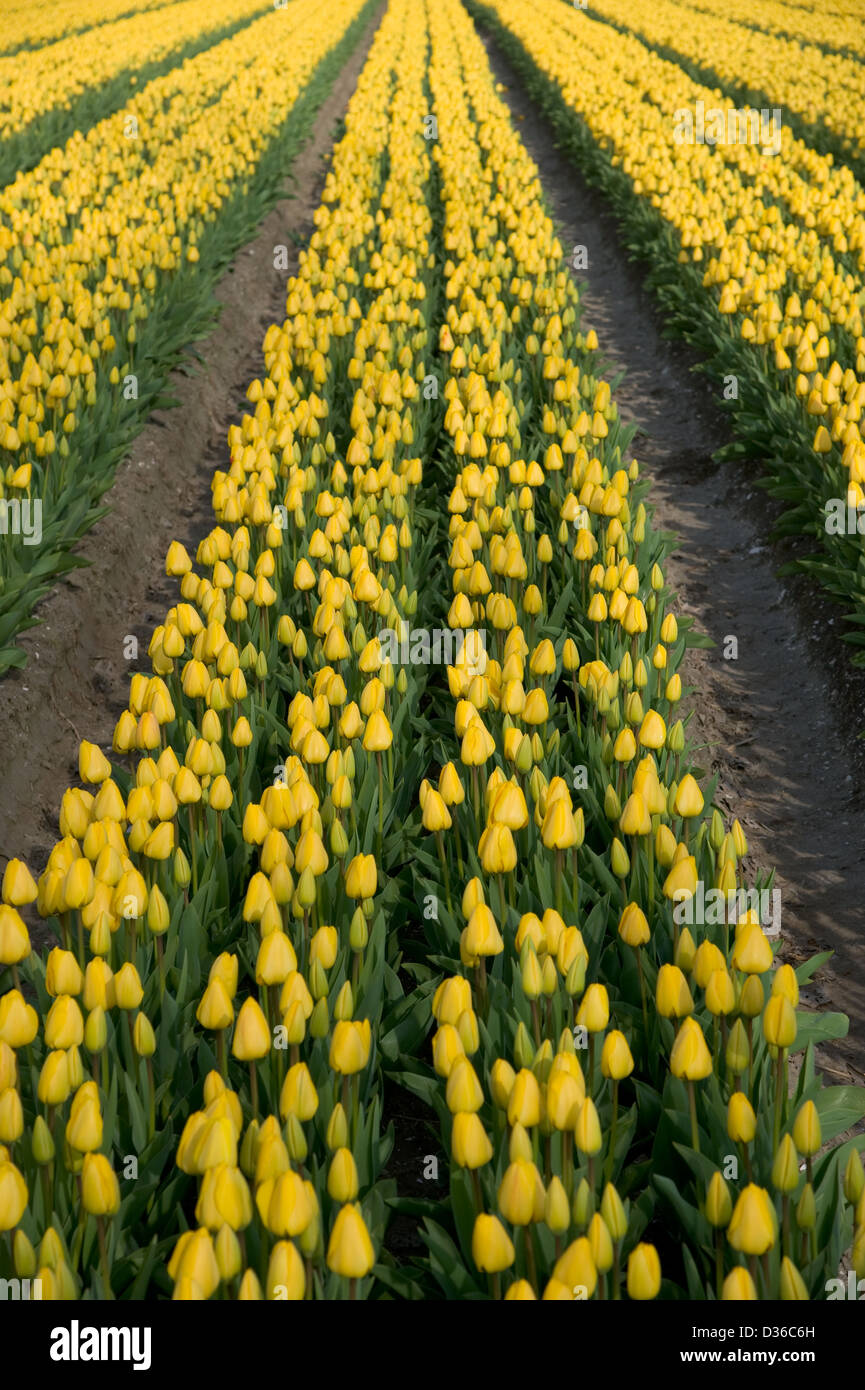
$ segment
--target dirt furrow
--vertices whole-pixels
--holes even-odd
[[[784,957],[796,963],[822,949],[833,949],[835,957],[803,994],[803,1003],[841,1010],[851,1018],[849,1036],[821,1051],[821,1062],[833,1080],[861,1080],[865,1074],[865,858],[865,804],[862,756],[863,684],[836,638],[837,615],[801,581],[778,578],[779,563],[790,557],[767,541],[774,515],[772,505],[755,485],[756,465],[716,464],[711,455],[731,438],[714,389],[694,369],[697,360],[688,349],[665,338],[660,315],[623,248],[603,200],[556,147],[554,133],[496,43],[484,33],[489,56],[526,145],[535,161],[570,264],[572,247],[587,248],[587,270],[579,272],[586,324],[596,329],[609,372],[626,371],[615,393],[623,416],[640,427],[632,450],[651,478],[657,524],[679,535],[680,545],[665,567],[680,607],[718,645],[688,654],[683,675],[693,689],[685,704],[692,714],[689,730],[701,767],[719,776],[718,805],[743,823],[755,866],[776,868],[781,897]]]

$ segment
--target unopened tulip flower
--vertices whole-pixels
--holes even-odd
[[[184,1279],[192,1281],[200,1291],[200,1297],[207,1299],[215,1292],[220,1280],[220,1274],[210,1233],[204,1227],[193,1231],[186,1231],[179,1237],[167,1267],[167,1272],[177,1286]]]
[[[15,1143],[23,1133],[24,1119],[20,1095],[15,1087],[8,1087],[0,1093],[0,1142],[7,1145]]]
[[[38,1030],[39,1020],[35,1009],[26,1002],[18,989],[11,989],[0,998],[0,1039],[14,1049],[22,1048],[32,1042]]]
[[[301,1121],[305,1122],[312,1118],[318,1110],[319,1098],[308,1068],[305,1062],[298,1062],[288,1069],[280,1095],[279,1108],[282,1119],[286,1120],[289,1115],[294,1115]]]
[[[511,1266],[515,1258],[515,1251],[513,1243],[499,1220],[496,1216],[482,1213],[476,1217],[472,1238],[472,1255],[476,1266],[481,1272],[497,1274]]]
[[[636,948],[646,944],[650,939],[650,931],[647,919],[641,908],[635,903],[629,903],[623,911],[619,922],[618,931],[621,938],[627,945]]]
[[[727,1119],[727,1131],[730,1138],[735,1142],[740,1142],[746,1145],[751,1143],[755,1137],[757,1123],[756,1116],[749,1100],[742,1092],[734,1092],[731,1096],[728,1104]]]
[[[279,1237],[300,1235],[315,1217],[315,1211],[301,1177],[289,1168],[272,1181],[263,1219],[268,1230]],[[256,1193],[256,1201],[263,1200],[269,1184],[262,1183]]]
[[[511,1126],[519,1122],[526,1128],[530,1128],[540,1123],[542,1105],[540,1088],[532,1071],[524,1068],[517,1073],[508,1101],[507,1112],[508,1121]]]
[[[744,1189],[736,1202],[727,1232],[728,1241],[735,1249],[747,1255],[761,1255],[773,1245],[775,1240],[775,1228],[774,1211],[767,1191],[750,1182]]]
[[[721,1297],[725,1301],[754,1301],[758,1300],[758,1294],[751,1275],[744,1266],[736,1266],[724,1280]]]
[[[798,1151],[807,1157],[811,1157],[819,1151],[822,1141],[821,1126],[818,1112],[814,1102],[809,1100],[802,1105],[796,1115],[792,1132],[792,1137]]]
[[[662,964],[658,972],[656,991],[656,1007],[660,1016],[668,1018],[680,1018],[693,1012],[694,1004],[686,978],[678,966],[670,964]]]
[[[8,1231],[17,1226],[27,1205],[28,1193],[26,1182],[16,1166],[8,1160],[0,1163],[0,1231]]]
[[[844,1172],[843,1183],[843,1189],[846,1200],[854,1206],[858,1203],[865,1189],[865,1171],[860,1154],[857,1149],[852,1149]]]
[[[577,1297],[590,1299],[597,1288],[598,1274],[592,1254],[591,1246],[587,1237],[581,1236],[574,1240],[557,1260],[553,1270],[553,1276],[569,1293],[571,1299]],[[575,1290],[580,1290],[579,1295],[575,1294]]]
[[[629,1256],[627,1270],[627,1287],[628,1295],[631,1299],[644,1301],[654,1299],[659,1292],[661,1281],[660,1261],[655,1247],[647,1243],[639,1243]]]
[[[539,1176],[533,1163],[524,1159],[518,1159],[511,1162],[504,1175],[498,1191],[498,1205],[503,1216],[511,1225],[527,1226],[533,1221],[534,1217],[537,1183]]]
[[[683,1022],[676,1037],[671,1054],[670,1067],[673,1075],[689,1081],[702,1080],[712,1074],[712,1058],[699,1023],[690,1015]]]
[[[359,1205],[350,1203],[342,1207],[337,1215],[327,1248],[326,1261],[329,1269],[345,1278],[353,1279],[364,1278],[371,1270],[375,1262],[374,1249]]]
[[[229,1027],[234,1018],[234,1009],[223,982],[219,977],[215,977],[209,983],[196,1010],[196,1018],[203,1028],[216,1031]]]
[[[346,872],[345,885],[346,894],[351,898],[360,899],[368,899],[374,897],[377,886],[377,868],[374,856],[361,854],[355,857],[350,863]]]
[[[0,907],[0,965],[16,966],[30,955],[31,945],[26,925],[15,908],[4,903]]]
[[[271,1035],[264,1015],[256,1000],[248,997],[238,1013],[232,1043],[232,1055],[243,1061],[254,1061],[266,1056],[271,1047]]]
[[[4,871],[0,896],[3,902],[14,907],[19,907],[35,901],[38,895],[37,886],[26,864],[18,859],[10,859]]]
[[[351,1075],[362,1070],[368,1063],[371,1046],[371,1026],[368,1018],[361,1021],[338,1021],[334,1026],[330,1047],[329,1062],[331,1069],[343,1075]]]
[[[484,1100],[483,1092],[475,1070],[468,1057],[455,1057],[447,1082],[446,1091],[446,1102],[452,1114],[463,1112],[475,1113],[480,1109]]]
[[[590,984],[583,997],[577,1016],[577,1024],[586,1028],[589,1033],[603,1032],[609,1024],[609,996],[605,986],[598,983]]]
[[[705,1215],[710,1224],[717,1229],[726,1228],[729,1224],[732,1214],[732,1199],[727,1184],[720,1171],[716,1170],[709,1182],[706,1194],[705,1209]]]
[[[602,1138],[598,1113],[596,1108],[591,1098],[587,1097],[583,1102],[578,1112],[575,1127],[575,1137],[577,1149],[591,1157],[599,1152],[602,1146]]]
[[[88,1152],[84,1157],[81,1177],[82,1185],[82,1202],[85,1210],[92,1215],[101,1217],[113,1215],[119,1210],[120,1202],[119,1183],[108,1159],[100,1153]]]
[[[808,1301],[810,1296],[801,1275],[789,1257],[784,1256],[781,1262],[779,1285],[780,1298],[784,1301]]]
[[[49,1106],[61,1105],[67,1098],[71,1089],[69,1076],[68,1055],[65,1050],[58,1049],[47,1054],[40,1073],[37,1088],[37,1094],[40,1101]]]
[[[768,1043],[779,1048],[789,1048],[795,1040],[797,1029],[796,1015],[794,1008],[787,997],[781,993],[773,993],[766,1005],[763,1017],[763,1033]]]

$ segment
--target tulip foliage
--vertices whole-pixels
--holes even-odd
[[[845,606],[851,625],[843,639],[855,647],[865,646],[861,511],[865,493],[865,451],[859,423],[865,398],[865,332],[862,314],[865,191],[856,159],[849,165],[810,137],[816,126],[782,122],[764,138],[737,139],[726,133],[735,102],[677,53],[650,44],[557,0],[541,0],[529,10],[515,0],[470,1],[471,12],[492,26],[561,136],[562,144],[610,200],[622,224],[627,246],[651,266],[650,284],[674,327],[696,345],[733,416],[737,439],[727,452],[759,460],[765,485],[785,506],[778,532],[811,539],[799,564]],[[638,31],[656,39],[674,28],[683,51],[690,24],[699,30],[701,51],[721,43],[724,25],[664,2],[627,7],[627,21],[639,10]],[[722,115],[725,135],[698,142],[694,125],[698,105]],[[802,91],[803,51],[795,47],[796,58],[775,74],[786,90]],[[682,138],[681,113],[692,115],[692,139]],[[852,125],[844,124],[846,145],[860,145]],[[624,8],[605,0],[601,10],[624,16]],[[854,119],[848,97],[837,118]],[[824,112],[822,96],[808,108]],[[853,64],[860,85],[862,65]]]
[[[39,877],[13,858],[0,885],[0,1277],[40,1278],[43,1298],[340,1299],[439,1296],[466,1298],[818,1297],[848,1248],[858,1270],[865,1247],[861,1140],[825,1148],[865,1112],[863,1091],[821,1085],[813,1047],[846,1023],[797,1010],[798,988],[821,963],[778,967],[757,909],[725,906],[718,922],[682,924],[699,884],[728,893],[746,886],[742,827],[725,824],[688,753],[677,668],[692,634],[672,611],[662,569],[668,542],[652,529],[640,473],[580,309],[534,168],[497,94],[482,45],[460,0],[390,0],[347,111],[309,243],[287,287],[286,318],[265,333],[262,369],[212,482],[213,526],[192,556],[176,541],[166,557],[180,594],[156,630],[114,732],[112,759],[90,742],[80,744],[80,783],[62,796],[58,838]],[[395,1134],[382,1120],[385,1070],[432,1107],[448,1154],[450,1205],[408,1203],[423,1215],[428,1257],[400,1269],[384,1243],[389,1213],[404,1204],[387,1169]],[[452,634],[445,681],[424,663],[396,662],[384,631],[404,637],[412,620]],[[49,950],[33,951],[26,918],[33,905],[55,937]]]

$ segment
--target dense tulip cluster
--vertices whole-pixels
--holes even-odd
[[[38,551],[12,529],[0,549],[0,575],[7,641],[40,595],[31,568],[42,582],[69,565],[64,552],[94,518],[88,504],[103,492],[118,460],[117,442],[139,422],[144,402],[154,400],[172,353],[186,343],[188,313],[171,304],[171,295],[207,276],[238,230],[221,232],[223,216],[246,197],[253,215],[268,202],[255,180],[263,163],[290,133],[291,114],[362,17],[365,0],[328,0],[315,11],[294,0],[148,83],[119,110],[97,122],[86,134],[78,131],[0,191],[0,495],[16,503],[38,497],[44,518]],[[8,648],[0,649],[0,670],[8,661]]]
[[[71,105],[86,90],[103,86],[119,73],[180,54],[182,50],[203,35],[249,19],[264,9],[263,0],[220,0],[205,4],[203,0],[185,0],[161,9],[158,23],[145,11],[27,53],[0,58],[0,90],[3,94],[0,110],[0,140],[22,129],[42,114]]]
[[[752,27],[821,47],[826,51],[845,51],[854,55],[863,52],[863,34],[858,0],[835,0],[830,11],[816,4],[787,4],[780,0],[764,0],[758,16],[747,0],[691,0],[690,10],[712,15]]]
[[[449,307],[439,343],[451,369],[445,389],[456,483],[449,499],[453,626],[491,630],[496,653],[479,666],[448,671],[455,727],[438,780],[421,786],[422,826],[444,842],[437,949],[457,954],[464,973],[447,977],[432,998],[434,1070],[445,1085],[452,1200],[463,1257],[499,1297],[507,1270],[506,1298],[656,1297],[662,1287],[660,1252],[642,1238],[655,1213],[677,1222],[676,1276],[694,1297],[818,1298],[837,1269],[841,1232],[853,1229],[857,1264],[862,1257],[865,1177],[856,1146],[844,1146],[818,1174],[811,1165],[826,1136],[819,1119],[843,1106],[844,1124],[865,1108],[862,1095],[819,1090],[810,1059],[794,1098],[788,1096],[787,1059],[800,1031],[797,976],[789,965],[773,970],[773,950],[755,907],[740,911],[728,897],[719,922],[681,927],[682,910],[704,880],[727,894],[745,888],[740,860],[748,849],[738,821],[728,831],[683,763],[679,625],[664,605],[664,580],[639,494],[637,466],[622,467],[623,437],[607,383],[598,380],[577,325],[576,288],[560,271],[562,253],[543,208],[535,170],[517,141],[461,5],[438,6],[430,77],[441,137],[437,152],[446,210],[445,245],[460,246],[445,289]],[[847,1205],[830,1246],[819,1246],[814,1209],[835,1210],[843,1170]],[[441,1257],[446,1234],[437,1231],[430,1245],[442,1287],[453,1296],[466,1289]],[[462,884],[461,904],[454,911],[453,876]]]
[[[7,53],[23,47],[30,48],[60,39],[65,35],[84,31],[93,26],[110,23],[130,12],[130,0],[59,0],[55,3],[33,3],[33,0],[10,0],[9,6],[4,7],[4,26],[0,44],[0,52]],[[137,12],[163,8],[166,0],[137,0],[135,7]]]
[[[685,332],[705,324],[697,339],[726,385],[734,374],[742,401],[741,428],[753,454],[765,460],[782,498],[796,503],[787,526],[820,537],[829,558],[806,561],[831,591],[860,610],[865,606],[865,586],[860,575],[861,537],[829,526],[824,509],[833,498],[845,501],[853,511],[865,500],[865,447],[860,426],[865,394],[865,328],[861,311],[865,269],[865,191],[848,167],[817,151],[782,124],[777,157],[765,153],[760,142],[689,143],[681,138],[680,112],[733,109],[733,101],[693,80],[679,64],[661,57],[638,38],[552,0],[542,0],[529,12],[515,0],[493,0],[478,11],[500,22],[534,72],[542,99],[595,171],[629,222],[641,253],[668,265],[661,300]],[[660,23],[669,10],[669,26],[679,32],[688,12],[664,1],[636,7],[648,27]],[[721,22],[692,15],[693,22],[716,34]],[[844,639],[861,646],[865,639],[856,631]],[[799,58],[783,72],[801,71]]]
[[[725,900],[718,920],[683,917],[705,884],[725,896],[746,887],[742,826],[725,823],[690,764],[679,706],[686,627],[669,608],[658,537],[608,382],[596,373],[596,335],[580,331],[578,299],[533,166],[498,96],[483,47],[460,0],[390,0],[348,109],[309,242],[287,287],[286,320],[267,329],[263,368],[212,482],[213,526],[192,556],[176,541],[165,559],[180,595],[156,630],[113,734],[113,761],[91,742],[80,744],[80,783],[62,796],[58,839],[38,879],[13,858],[0,888],[0,1276],[39,1277],[43,1298],[334,1299],[414,1294],[382,1244],[395,1185],[384,1173],[394,1136],[382,1130],[382,1060],[437,1110],[449,1158],[450,1212],[430,1203],[427,1269],[448,1297],[530,1299],[705,1297],[817,1298],[849,1246],[858,1271],[865,1255],[865,1180],[857,1142],[824,1147],[865,1112],[860,1090],[824,1087],[813,1066],[822,1020],[797,1009],[799,984],[819,965],[777,966],[758,906]],[[383,639],[418,618],[461,633],[443,676],[394,660]],[[345,24],[360,6],[334,0],[296,28],[296,45],[266,58],[298,65],[329,17]],[[33,952],[25,918],[32,904],[57,933],[50,952]],[[806,1055],[791,1095],[787,1061],[797,1048]]]
[[[639,35],[651,44],[674,52],[717,75],[721,83],[764,94],[771,105],[783,108],[819,131],[830,131],[840,139],[846,151],[860,158],[865,148],[865,121],[860,114],[865,92],[865,75],[861,61],[863,41],[861,22],[846,27],[854,52],[849,56],[825,50],[817,42],[801,42],[785,34],[767,32],[762,7],[757,15],[752,7],[745,22],[733,16],[728,7],[714,0],[706,14],[670,0],[654,4],[641,0],[623,5],[620,0],[591,0],[591,12]],[[836,27],[837,21],[825,15],[809,17],[824,39],[836,47],[843,43],[843,28]],[[775,10],[790,16],[790,6],[769,6]]]

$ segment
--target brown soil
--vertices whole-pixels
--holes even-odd
[[[755,486],[758,465],[716,464],[711,455],[731,438],[715,389],[694,370],[698,358],[688,349],[664,337],[661,317],[619,241],[616,225],[603,200],[556,147],[554,133],[489,35],[482,35],[522,137],[538,168],[563,247],[587,246],[588,270],[579,275],[587,325],[596,329],[609,374],[627,373],[615,392],[623,417],[640,427],[632,450],[651,478],[657,525],[679,536],[679,548],[665,564],[666,578],[677,594],[677,604],[718,646],[688,653],[683,673],[693,690],[683,703],[692,713],[689,731],[698,762],[708,775],[720,776],[716,802],[728,821],[737,815],[745,830],[754,867],[775,870],[782,903],[783,956],[795,964],[826,948],[836,955],[803,993],[803,1005],[840,1010],[851,1018],[848,1038],[821,1049],[820,1062],[832,1082],[865,1080],[865,858],[865,778],[860,740],[865,683],[837,639],[838,611],[815,596],[812,584],[777,577],[777,569],[790,555],[768,541],[776,509]],[[731,634],[738,639],[738,660],[723,659],[724,639]]]
[[[71,573],[39,607],[40,625],[20,639],[29,656],[27,667],[0,682],[0,746],[6,747],[0,803],[0,864],[13,857],[24,858],[35,873],[41,872],[56,837],[60,800],[66,786],[78,784],[78,742],[87,738],[109,752],[114,726],[127,701],[131,671],[147,668],[147,649],[153,629],[178,597],[176,581],[164,578],[164,558],[171,540],[180,539],[192,553],[211,526],[210,483],[215,468],[226,465],[226,429],[244,407],[247,384],[262,371],[262,343],[267,326],[284,318],[286,270],[273,268],[273,246],[288,245],[289,273],[296,268],[297,250],[311,235],[338,123],[353,92],[380,17],[378,11],[320,110],[305,147],[293,162],[284,197],[265,218],[255,238],[237,256],[216,289],[221,310],[217,326],[173,375],[166,390],[180,405],[152,415],[124,461],[106,498],[110,511],[90,532],[77,551],[90,567]],[[129,633],[139,639],[139,662],[124,660],[124,642]]]

